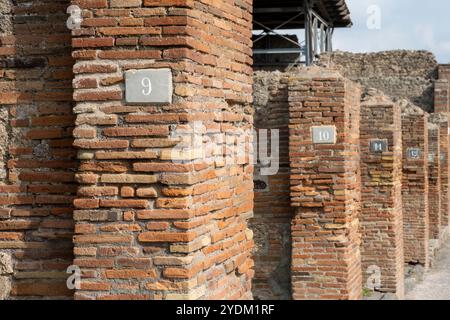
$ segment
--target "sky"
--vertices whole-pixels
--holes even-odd
[[[433,52],[440,63],[450,63],[450,1],[446,0],[347,0],[354,25],[351,29],[336,29],[334,39],[334,49],[355,52],[369,52],[398,49],[427,50]]]

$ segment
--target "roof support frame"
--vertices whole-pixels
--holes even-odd
[[[284,39],[288,42],[294,44],[296,48],[274,48],[254,49],[254,54],[287,54],[300,53],[298,61],[304,56],[306,65],[312,65],[320,52],[325,52],[332,51],[332,37],[334,29],[333,20],[328,16],[322,16],[313,8],[321,8],[322,2],[318,0],[303,0],[303,6],[273,7],[255,8],[253,13],[258,14],[262,17],[272,14],[283,14],[288,16],[291,13],[296,14],[294,16],[275,27],[272,19],[272,24],[266,25],[265,21],[261,22],[254,18],[254,25],[260,27],[263,31],[255,38],[254,43],[258,42],[270,35],[274,35]],[[305,41],[300,43],[297,42],[279,32],[279,31],[294,23],[298,23],[298,18],[304,15],[304,21]]]

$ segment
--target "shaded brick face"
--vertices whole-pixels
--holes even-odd
[[[66,26],[67,15],[66,10],[71,2],[64,0],[25,1],[3,1],[0,8],[0,149],[2,160],[0,179],[0,252],[9,254],[14,272],[11,276],[11,292],[5,297],[10,299],[33,298],[66,298],[74,295],[66,287],[66,268],[73,263],[73,235],[72,204],[77,188],[73,177],[77,167],[76,152],[72,147],[72,132],[74,125],[72,94],[72,63],[70,43],[71,35]]]
[[[403,177],[402,194],[404,210],[403,215],[404,229],[405,263],[420,263],[428,267],[429,259],[429,211],[428,194],[429,190],[428,177],[428,115],[424,114],[402,114],[403,163]]]
[[[361,130],[360,134],[361,152],[361,181],[362,185],[360,227],[362,239],[361,251],[363,276],[363,285],[368,288],[396,294],[399,299],[404,298],[404,268],[403,245],[403,220],[401,191],[402,175],[402,154],[401,113],[400,106],[390,101],[378,101],[384,97],[374,96],[372,100],[364,101],[361,106]],[[381,276],[380,283],[374,283],[379,280],[373,278],[376,271],[380,271]]]
[[[292,290],[294,299],[361,299],[362,287],[359,226],[358,217],[360,213],[359,124],[360,88],[335,73],[307,69],[300,72],[301,76],[290,78],[289,89],[290,115],[290,133],[291,201],[296,210],[292,225]],[[336,126],[336,144],[313,144],[312,130],[314,126]]]
[[[251,135],[240,135],[239,131],[252,130],[253,121],[250,107],[252,100],[251,35],[251,1],[81,1],[73,1],[82,7],[85,18],[81,30],[73,32],[75,87],[76,113],[75,146],[79,149],[78,156],[81,162],[75,178],[80,185],[75,203],[75,264],[81,266],[84,278],[75,295],[77,299],[251,299],[253,233],[246,227],[253,210],[253,165],[248,145],[241,154],[229,153],[226,146],[238,144],[238,139],[251,140]],[[127,104],[124,100],[124,74],[127,70],[170,68],[173,75],[173,104]],[[213,143],[216,153],[207,157],[194,152],[192,147],[176,149],[191,136],[194,121]]]
[[[429,191],[428,197],[429,207],[429,235],[430,239],[440,239],[441,233],[441,213],[442,215],[441,206],[441,201],[442,197],[441,188],[441,152],[440,127],[436,126],[428,129],[428,157]]]
[[[257,72],[254,76],[254,90],[255,130],[268,129],[266,137],[272,136],[272,130],[279,130],[279,167],[277,173],[269,176],[261,176],[261,160],[256,167],[254,176],[255,184],[255,202],[254,217],[251,221],[251,227],[255,235],[255,248],[253,256],[255,261],[255,274],[252,290],[255,299],[269,300],[278,299],[291,300],[291,278],[290,274],[291,264],[291,222],[295,212],[290,202],[289,131],[288,74],[265,72]],[[257,139],[260,144],[261,139]]]
[[[449,84],[449,80],[445,79],[438,79],[440,80],[436,80],[435,84],[434,93],[434,111],[438,113],[447,112],[449,112],[449,105],[450,101],[449,90],[450,89]],[[449,78],[450,80],[450,76],[449,74]]]
[[[450,65],[446,64],[441,64],[443,65],[439,65],[438,70],[438,75],[439,79],[443,79],[448,80],[450,81]]]
[[[449,130],[449,124],[448,119],[449,115],[446,113],[436,114],[440,118],[437,122],[440,128],[440,169],[441,191],[441,212],[440,216],[441,226],[441,232],[446,235],[449,231],[450,222],[449,219],[449,212],[450,208],[449,205],[450,198],[449,179],[450,165]]]

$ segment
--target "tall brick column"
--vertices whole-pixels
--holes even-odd
[[[403,239],[403,220],[401,191],[402,175],[402,153],[401,112],[400,105],[392,102],[390,99],[378,92],[369,91],[361,105],[361,129],[360,133],[361,153],[361,205],[360,226],[362,238],[361,250],[363,277],[363,285],[378,291],[394,293],[401,300],[404,296],[404,262]],[[381,277],[381,282],[374,278],[379,270]]]
[[[290,110],[290,152],[291,174],[291,201],[296,210],[292,226],[292,290],[294,299],[361,299],[362,285],[360,254],[360,241],[358,217],[360,212],[359,131],[359,120],[360,90],[358,86],[345,79],[335,72],[312,67],[299,70],[298,75],[290,78],[289,90]],[[328,133],[322,132],[323,126],[328,126]],[[332,136],[335,125],[336,137]],[[324,140],[330,142],[323,144],[319,142]]]
[[[438,75],[439,79],[444,80],[448,80],[450,83],[450,64],[440,64],[438,68]]]
[[[449,136],[449,117],[448,113],[435,113],[430,116],[430,121],[438,125],[439,125],[440,137],[440,157],[441,165],[440,163],[441,186],[441,233],[440,238],[444,237],[448,234],[449,230],[449,212],[450,208],[449,204],[450,198],[449,179],[450,165],[450,152],[449,147],[450,143]]]
[[[429,140],[428,151],[429,187],[429,193],[428,197],[429,205],[429,221],[430,239],[439,239],[441,234],[441,201],[442,197],[441,192],[441,172],[440,157],[441,153],[440,142],[440,129],[438,125],[429,122],[428,129],[428,134]]]
[[[238,131],[252,129],[251,102],[252,97],[251,38],[251,0],[214,1],[170,0],[148,0],[98,1],[80,0],[73,2],[83,8],[84,21],[81,29],[73,32],[74,58],[76,114],[75,142],[81,162],[76,178],[80,185],[75,203],[75,264],[82,268],[83,280],[75,299],[228,299],[251,298],[250,284],[253,273],[250,252],[253,245],[252,232],[246,227],[253,210],[252,164],[248,146],[238,154],[229,151],[230,146],[238,145],[237,139],[251,139]],[[124,73],[129,70],[169,68],[173,75],[173,103],[127,104],[124,98]],[[196,148],[189,139],[193,130],[213,142],[213,154],[205,156],[203,146]]]
[[[419,263],[427,267],[429,263],[429,215],[428,192],[428,114],[424,113],[419,107],[413,105],[406,101],[402,101],[402,129],[403,151],[403,182],[402,186],[404,233],[405,263]]]
[[[3,255],[10,257],[7,275],[0,276],[0,297],[15,299],[67,299],[73,297],[73,292],[66,287],[66,269],[73,263],[73,201],[77,188],[74,178],[74,173],[78,165],[73,147],[72,131],[74,126],[72,80],[71,31],[66,27],[68,0],[13,1],[1,0],[0,5],[0,218],[0,270]],[[1,283],[5,277],[10,279],[11,289],[5,294],[5,285]]]
[[[449,105],[450,101],[449,90],[450,90],[449,83],[450,78],[449,76],[449,80],[445,79],[440,79],[435,81],[434,98],[434,110],[436,113],[449,112],[450,110],[449,111],[450,106]]]
[[[446,236],[450,230],[450,201],[449,176],[450,172],[449,149],[450,149],[449,142],[449,128],[448,117],[450,110],[450,64],[438,65],[439,80],[435,81],[435,113],[440,113],[441,122],[441,144],[447,145],[447,148],[443,147],[443,153],[448,157],[443,158],[442,181],[443,202],[442,207],[442,226],[443,236]]]

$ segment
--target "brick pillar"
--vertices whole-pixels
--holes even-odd
[[[402,129],[403,151],[403,177],[402,194],[404,210],[403,209],[405,259],[406,263],[421,263],[428,268],[429,256],[429,217],[428,194],[428,117],[420,108],[403,101],[402,106]]]
[[[441,201],[442,197],[441,192],[441,175],[440,156],[441,152],[440,145],[440,130],[439,126],[431,123],[429,123],[428,134],[429,139],[428,150],[429,188],[428,200],[429,204],[429,226],[430,234],[429,232],[430,239],[439,239],[441,232]]]
[[[450,80],[450,64],[440,64],[438,68],[438,75],[439,79],[445,79]]]
[[[292,226],[292,290],[294,299],[360,299],[362,292],[362,281],[360,257],[360,241],[358,216],[360,211],[359,132],[359,120],[360,88],[335,72],[314,68],[299,70],[299,76],[291,77],[289,86],[290,116],[291,201],[296,210]]]
[[[435,80],[434,99],[434,112],[438,113],[445,112],[449,112],[449,101],[450,103],[449,91],[450,87],[449,86],[449,80],[445,79]]]
[[[369,288],[377,291],[394,293],[402,300],[404,296],[404,263],[403,240],[403,220],[401,191],[402,173],[402,147],[401,124],[401,112],[400,105],[394,103],[388,98],[379,93],[369,92],[362,103],[361,108],[361,129],[360,133],[361,153],[361,211],[360,226],[362,238],[361,254],[362,258],[363,284]],[[381,283],[372,283],[378,279],[372,278],[379,272],[381,276]]]
[[[76,152],[72,147],[72,132],[74,127],[72,78],[71,31],[66,27],[68,0],[58,0],[22,1],[2,0],[0,4],[0,209],[0,261],[2,253],[10,256],[13,271],[7,273],[11,280],[10,299],[67,299],[73,297],[73,291],[68,289],[66,283],[67,276],[66,269],[73,263],[73,201],[77,188],[74,178],[74,172],[78,166]],[[0,298],[4,288],[0,270]]]
[[[134,0],[88,1],[73,1],[82,7],[85,19],[80,30],[74,31],[73,55],[76,59],[74,83],[77,119],[74,133],[81,163],[76,176],[80,185],[75,203],[75,264],[81,267],[84,277],[81,287],[75,294],[75,299],[230,299],[251,298],[250,284],[253,274],[250,252],[253,245],[252,232],[246,227],[253,210],[253,168],[248,146],[238,154],[229,146],[246,146],[239,139],[250,139],[251,135],[242,131],[252,129],[251,101],[252,97],[251,38],[251,1]],[[170,78],[158,77],[153,79],[153,85],[167,94],[165,103],[127,103],[135,98],[129,96],[134,89],[136,94],[153,94],[148,82],[139,81],[125,93],[125,72],[130,70],[157,69],[169,69],[173,76],[173,97],[170,90]],[[200,143],[210,139],[211,153],[204,155],[204,146],[191,145],[200,133]]]
[[[260,165],[269,162],[260,160],[256,166],[254,175],[255,185],[254,217],[251,221],[251,228],[255,234],[255,250],[253,256],[255,263],[255,274],[252,290],[255,299],[262,300],[286,300],[291,299],[291,278],[290,274],[291,262],[291,244],[290,231],[292,219],[294,215],[294,209],[291,205],[290,194],[289,135],[288,73],[277,72],[255,72],[254,77],[255,84],[254,88],[255,130],[269,129],[267,136],[272,135],[273,130],[279,130],[278,157],[278,171],[273,160],[270,164],[274,172],[265,172],[268,168]],[[260,150],[263,145],[258,145]]]
[[[449,231],[449,204],[450,198],[449,179],[450,165],[449,158],[450,160],[449,139],[449,119],[448,113],[437,113],[430,116],[431,121],[436,124],[440,126],[440,159],[441,163],[440,165],[441,187],[441,234],[440,238],[446,235]]]

